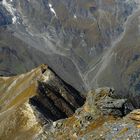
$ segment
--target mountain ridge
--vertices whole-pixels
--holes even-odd
[[[8,140],[12,138],[13,139],[27,140],[50,139],[62,140],[63,139],[88,139],[115,139],[122,138],[120,139],[133,138],[139,138],[139,124],[140,120],[139,117],[140,111],[134,107],[132,103],[126,98],[120,98],[115,95],[115,89],[108,87],[104,87],[95,89],[85,94],[86,97],[60,79],[55,73],[49,69],[47,65],[41,65],[41,66],[27,73],[21,75],[10,77],[0,77],[0,105],[0,139]]]

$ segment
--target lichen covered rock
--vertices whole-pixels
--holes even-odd
[[[92,91],[88,93],[87,98],[85,103],[82,108],[77,109],[75,113],[72,117],[54,122],[54,125],[49,129],[44,129],[42,134],[38,136],[40,137],[39,138],[47,139],[64,140],[62,139],[79,140],[102,140],[123,139],[125,140],[131,138],[138,139],[139,137],[140,132],[138,128],[139,128],[139,124],[135,123],[136,119],[139,119],[139,115],[140,113],[138,111],[134,111],[128,115],[126,117],[124,112],[126,108],[127,100],[128,99],[121,99],[115,98],[114,93],[114,89],[108,87],[104,87]],[[60,126],[61,127],[56,127],[56,126]]]

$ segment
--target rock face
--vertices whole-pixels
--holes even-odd
[[[75,110],[83,105],[85,100],[80,93],[71,86],[66,83],[58,77],[50,70],[49,69],[43,73],[43,76],[41,80],[39,81],[38,86],[38,95],[31,98],[29,101],[31,105],[35,106],[38,111],[42,113],[47,120],[51,120],[55,121],[60,119],[68,117],[74,114]]]
[[[66,139],[83,140],[102,140],[100,139],[110,140],[115,139],[113,140],[124,139],[139,139],[140,130],[139,127],[139,110],[136,110],[127,115],[127,114],[123,113],[126,112],[126,104],[127,100],[126,99],[122,99],[112,98],[112,88],[105,87],[89,92],[85,103],[83,107],[77,109],[74,115],[66,119],[55,121],[51,127],[44,127],[42,134],[41,134],[36,138],[39,139],[52,139],[61,140]]]
[[[139,24],[138,17],[137,19],[135,29],[134,28],[133,19],[137,14],[133,11],[139,10],[139,0],[76,0],[40,0],[42,1],[34,0],[1,0],[0,5],[0,29],[2,35],[7,36],[9,33],[11,39],[0,36],[0,54],[4,54],[0,60],[1,75],[14,75],[28,71],[41,63],[46,63],[61,77],[67,82],[79,91],[83,92],[91,90],[94,87],[110,86],[115,87],[118,93],[130,95],[137,93],[139,93],[139,79],[134,77],[138,77],[139,64],[137,52],[139,47],[132,47],[139,43],[137,29]],[[130,33],[128,29],[134,30]],[[135,70],[131,68],[136,66]],[[132,37],[132,32],[135,37]]]
[[[111,114],[117,116],[122,116],[126,115],[125,112],[125,105],[127,101],[127,99],[120,99],[112,98],[114,91],[114,89],[108,88],[100,88],[95,91],[95,94],[92,90],[91,94],[90,92],[87,98],[88,101],[86,105],[86,108],[90,108],[91,111],[93,107],[94,109],[95,107],[95,106],[100,110],[101,110],[104,115],[108,115]]]

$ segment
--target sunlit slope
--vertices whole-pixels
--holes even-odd
[[[3,140],[10,140],[8,139],[17,140],[30,140],[34,139],[35,136],[41,132],[41,127],[39,123],[36,118],[32,109],[28,103],[23,103],[25,104],[22,104],[17,107],[13,107],[4,112],[0,114],[0,139]]]
[[[37,80],[41,75],[41,69],[39,68],[37,69],[35,69],[30,72],[26,74],[18,75],[20,76],[8,77],[1,77],[0,80],[0,100],[1,112],[8,109],[9,108],[14,106],[15,105],[20,104],[24,102],[32,96],[36,94],[36,84]]]
[[[31,107],[28,103],[28,99],[33,96],[36,95],[37,83],[37,79],[41,76],[42,72],[40,67],[36,69],[35,69],[28,73],[13,77],[1,77],[0,80],[0,139],[4,140],[15,139],[33,139],[33,136],[40,131],[40,126],[36,119],[36,118],[33,111]]]
[[[37,79],[41,76],[42,72],[40,67],[36,69],[35,69],[28,73],[13,77],[1,77],[0,80],[0,139],[4,140],[8,140],[9,138],[14,139],[32,139],[33,136],[39,131],[40,131],[40,126],[37,121],[31,108],[27,101],[31,97],[35,95],[36,95],[37,83]]]

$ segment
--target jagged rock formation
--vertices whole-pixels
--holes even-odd
[[[48,139],[63,140],[67,139],[74,140],[103,140],[112,140],[112,139],[116,140],[120,139],[124,140],[129,139],[139,139],[140,137],[139,135],[140,133],[139,125],[140,121],[139,114],[140,114],[139,110],[136,110],[130,113],[129,115],[125,114],[127,108],[131,109],[130,108],[130,104],[129,106],[126,104],[127,100],[125,99],[119,99],[112,97],[112,92],[114,95],[112,88],[104,87],[106,88],[102,88],[89,92],[91,93],[88,93],[87,99],[83,107],[79,108],[72,117],[54,122],[52,126],[46,127],[44,127],[43,131],[44,132],[37,137],[37,138],[41,138],[44,140]],[[128,110],[131,111],[133,110]],[[119,117],[121,116],[122,118]]]
[[[44,64],[28,73],[17,76],[11,77],[1,77],[0,80],[0,135],[0,139],[6,140],[13,139],[30,139],[28,140],[35,139],[36,135],[42,131],[42,125],[46,124],[48,125],[57,120],[66,118],[73,115],[76,109],[84,104],[85,97],[72,87],[62,80],[52,71]]]
[[[85,100],[80,93],[71,86],[66,83],[56,76],[53,72],[48,69],[48,70],[43,73],[43,75],[42,79],[38,81],[38,95],[33,97],[29,100],[30,104],[36,107],[36,109],[44,115],[45,119],[50,120],[56,121],[57,120],[71,116],[75,111],[75,110],[83,105]]]

